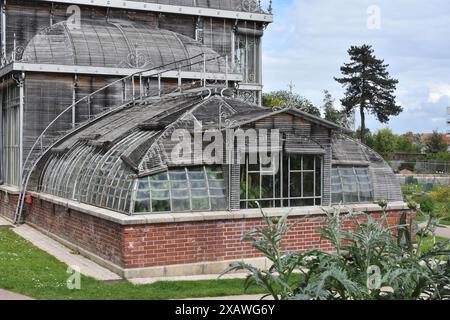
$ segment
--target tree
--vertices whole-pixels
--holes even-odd
[[[384,156],[388,154],[389,153],[395,152],[397,147],[396,143],[397,141],[397,136],[393,133],[391,129],[387,128],[383,129],[381,129],[376,132],[373,136],[373,149]]]
[[[364,135],[365,137],[365,144],[370,148],[374,149],[374,140],[372,132],[371,133],[370,129],[366,128],[365,131]],[[353,134],[353,138],[358,139],[361,137],[361,127],[359,127]]]
[[[415,153],[420,153],[420,145],[418,145],[414,144],[412,139],[411,139],[409,134],[404,134],[406,135],[401,135],[397,137],[396,145],[396,152]]]
[[[394,93],[399,80],[391,79],[387,70],[388,65],[384,63],[384,60],[377,59],[374,55],[374,51],[370,45],[364,45],[360,47],[352,46],[348,51],[351,62],[345,64],[341,68],[343,78],[335,78],[346,90],[345,96],[341,101],[346,113],[349,114],[355,109],[359,109],[361,117],[361,141],[365,144],[365,111],[374,114],[381,123],[385,123],[389,122],[390,116],[397,116],[403,111],[402,107],[396,104]]]
[[[445,134],[441,134],[437,131],[434,131],[432,135],[426,138],[425,139],[425,152],[428,154],[433,154],[444,153],[448,151],[448,147],[446,135]]]
[[[349,120],[347,116],[343,111],[339,110],[334,106],[335,100],[332,96],[330,92],[328,90],[324,90],[323,108],[324,112],[324,118],[329,121],[337,124],[343,127],[347,127],[347,129],[350,125]]]
[[[300,95],[286,90],[279,90],[281,91],[276,91],[264,94],[263,95],[263,105],[269,108],[273,108],[282,107],[292,104],[296,108],[300,110],[316,116],[320,116],[320,112],[318,108],[314,106],[312,102]]]

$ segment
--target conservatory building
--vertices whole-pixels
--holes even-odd
[[[269,216],[280,216],[289,211],[294,226],[286,239],[286,249],[298,251],[312,248],[331,249],[331,245],[320,238],[316,228],[322,226],[321,217],[338,205],[342,212],[353,210],[380,216],[379,200],[388,200],[388,217],[395,223],[406,208],[394,173],[380,155],[349,136],[346,129],[290,106],[272,110],[261,106],[261,41],[265,29],[272,20],[271,9],[263,10],[257,1],[175,1],[94,1],[26,1],[2,0],[2,20],[1,117],[0,214],[18,223],[26,223],[125,277],[154,277],[219,273],[232,261],[243,260],[263,266],[267,262],[240,238],[247,229],[264,224],[259,207]],[[79,13],[79,22],[71,19]]]

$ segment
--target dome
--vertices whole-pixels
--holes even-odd
[[[186,65],[203,61],[201,54],[205,54],[207,59],[218,57],[218,53],[189,37],[167,30],[154,28],[143,23],[119,20],[99,21],[88,19],[83,19],[79,28],[75,28],[64,22],[58,23],[36,35],[27,45],[22,56],[22,62],[40,64],[74,65],[116,68],[131,68],[148,69],[165,65],[178,61],[186,59]],[[225,72],[225,58],[207,62],[207,72]],[[202,71],[203,67],[200,63],[191,67],[183,68],[183,71]]]

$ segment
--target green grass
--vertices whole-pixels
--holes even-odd
[[[6,229],[0,229],[0,288],[26,295],[38,299],[48,299],[63,300],[68,299],[87,300],[106,300],[110,299],[127,300],[152,300],[175,299],[202,297],[213,297],[264,293],[260,288],[252,287],[245,293],[243,287],[243,280],[224,280],[169,282],[160,282],[149,285],[134,285],[127,281],[111,283],[103,282],[84,276],[81,277],[81,290],[69,290],[66,285],[69,274],[67,274],[67,265],[57,260],[52,256],[39,249],[10,230]]]
[[[434,241],[433,237],[429,236],[424,238],[423,239],[421,245],[421,253],[423,254],[427,253],[433,249],[434,245]],[[441,237],[436,237],[436,243],[441,243],[447,241],[448,239]],[[448,246],[448,249],[450,249],[450,246]]]

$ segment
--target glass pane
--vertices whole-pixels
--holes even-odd
[[[203,168],[189,168],[188,171],[189,178],[191,181],[194,180],[205,180],[205,173]]]
[[[254,174],[249,174],[248,177],[248,188],[249,186],[248,195],[248,199],[260,199],[260,174],[258,173]]]
[[[246,200],[246,194],[247,188],[246,175],[247,175],[246,171],[246,167],[245,165],[241,165],[240,174],[241,172],[240,187],[240,199],[242,200]],[[246,204],[245,205],[246,207]]]
[[[301,173],[291,173],[290,180],[290,196],[291,198],[296,197],[300,197],[302,196],[301,191]]]
[[[262,178],[262,183],[261,198],[264,199],[272,199],[274,198],[273,185],[273,176],[269,176],[263,175]]]
[[[311,170],[311,171],[315,169],[314,162],[315,157],[313,156],[304,156],[303,159],[303,170]]]
[[[156,200],[152,201],[152,206],[153,212],[169,212],[171,211],[170,202],[169,200]]]
[[[290,156],[290,170],[302,170],[302,166],[301,164],[302,160],[302,156],[300,155],[294,154]]]
[[[172,201],[172,211],[177,212],[189,211],[190,209],[190,200],[188,196],[187,199],[177,199],[173,198]]]
[[[209,198],[192,198],[192,210],[209,210]]]
[[[315,175],[316,175],[315,181],[316,185],[315,195],[320,197],[321,195],[322,197],[322,183],[321,179],[322,179],[321,173],[320,171],[316,171]]]
[[[301,199],[299,200],[291,200],[291,207],[297,207],[310,206],[314,206],[314,199]]]
[[[214,210],[225,210],[227,206],[225,197],[221,197],[223,198],[211,198],[211,209]]]
[[[136,200],[135,205],[134,212],[137,213],[149,213],[151,212],[150,207],[150,201],[140,201]]]
[[[314,195],[314,173],[312,172],[306,172],[304,173],[303,174],[303,197],[313,197]]]

